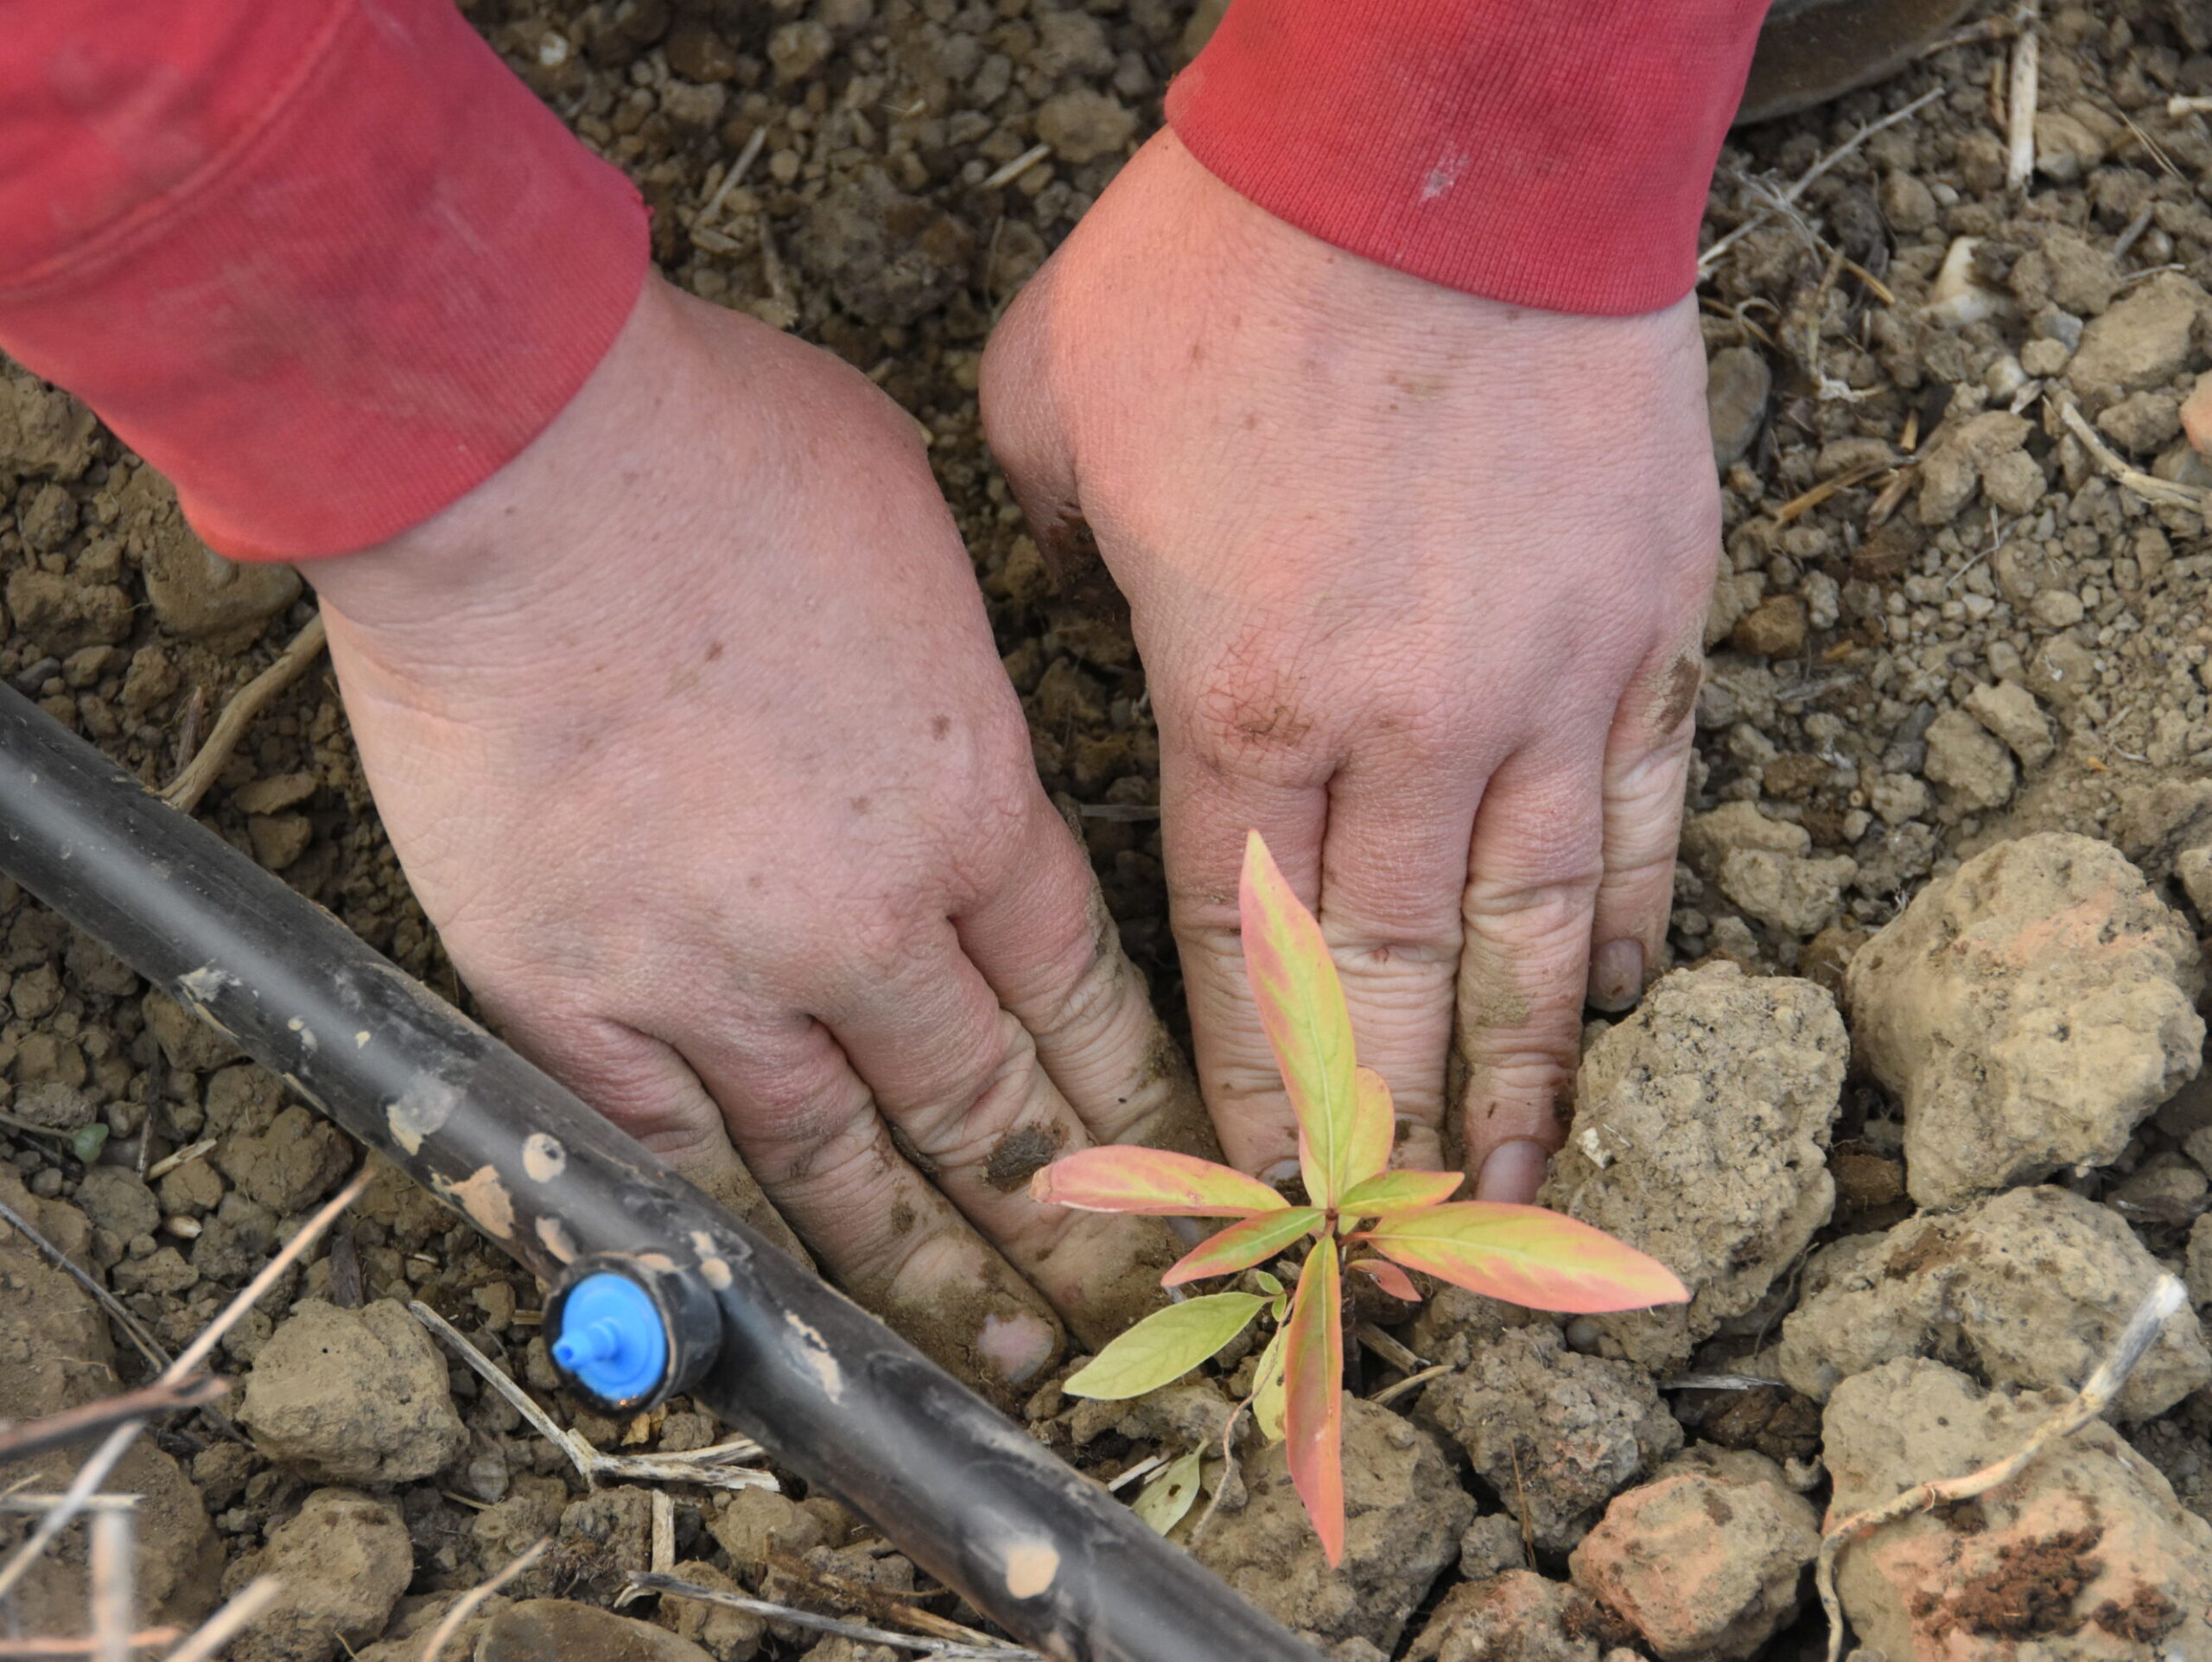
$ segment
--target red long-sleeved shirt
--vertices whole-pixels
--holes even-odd
[[[626,179],[584,150],[442,0],[107,0],[99,7],[30,0],[0,35],[0,350],[84,398],[126,442],[175,481],[187,514],[212,544],[237,557],[301,558],[366,547],[431,516],[519,453],[584,382],[627,317],[648,261],[645,210]],[[1548,309],[1624,315],[1669,304],[1692,284],[1697,224],[1712,166],[1740,90],[1764,0],[1238,0],[1209,45],[1169,92],[1168,118],[1199,162],[1256,203],[1334,245],[1450,286]]]

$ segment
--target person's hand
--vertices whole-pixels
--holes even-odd
[[[734,1143],[773,1202],[847,1288],[970,1377],[1018,1384],[1058,1353],[1059,1315],[1095,1341],[1155,1301],[1173,1243],[1158,1224],[1039,1207],[1026,1192],[1034,1168],[1095,1140],[1209,1146],[1203,1111],[1103,909],[1084,856],[1039,785],[1019,704],[997,659],[971,569],[905,414],[832,356],[652,281],[608,359],[543,436],[478,490],[391,544],[313,565],[346,703],[379,809],[411,882],[466,978],[508,1036],[646,1144],[709,1180]]]
[[[1293,1122],[1244,983],[1236,921],[1237,864],[1247,828],[1259,829],[1330,939],[1362,1053],[1396,1093],[1406,1165],[1463,1156],[1486,1199],[1530,1199],[1558,1135],[1554,1107],[1571,1085],[1585,1001],[1623,1009],[1661,965],[1705,611],[1719,551],[1719,505],[1703,401],[1704,360],[1692,302],[1641,318],[1586,318],[1517,309],[1442,288],[1334,249],[1244,201],[1163,132],[1127,166],[1002,320],[985,358],[982,390],[989,438],[1049,556],[1084,523],[1127,598],[1160,729],[1163,816],[1172,907],[1188,985],[1200,1080],[1230,1159],[1264,1172],[1294,1153]],[[1446,1083],[1455,1019],[1467,1071],[1463,1118],[1446,1127]]]

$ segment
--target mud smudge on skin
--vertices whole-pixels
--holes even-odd
[[[1066,1137],[1063,1127],[1032,1124],[1015,1128],[1001,1137],[982,1168],[982,1181],[1000,1193],[1010,1193],[1025,1186],[1036,1172],[1052,1162]]]

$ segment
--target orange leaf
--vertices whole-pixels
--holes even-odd
[[[1305,1262],[1285,1334],[1286,1450],[1293,1482],[1320,1540],[1328,1563],[1334,1568],[1342,1559],[1344,1530],[1344,1497],[1340,1447],[1343,1339],[1338,1251],[1334,1239],[1325,1236]]]
[[[1242,939],[1249,981],[1299,1124],[1300,1163],[1310,1201],[1325,1207],[1348,1186],[1357,1099],[1354,1043],[1341,984],[1318,924],[1291,890],[1256,831],[1249,833],[1240,888]]]
[[[1464,1183],[1464,1175],[1457,1173],[1400,1170],[1383,1173],[1356,1186],[1339,1200],[1340,1212],[1346,1216],[1376,1216],[1437,1205],[1447,1200]]]
[[[1395,1139],[1395,1116],[1390,1090],[1380,1073],[1361,1065],[1355,1071],[1355,1105],[1344,1156],[1344,1187],[1348,1189],[1386,1171]]]
[[[1383,1291],[1402,1301],[1416,1303],[1421,1302],[1420,1292],[1403,1270],[1385,1258],[1364,1258],[1353,1263],[1349,1268],[1364,1272],[1372,1278]]]
[[[1581,1222],[1540,1207],[1460,1201],[1387,1217],[1352,1239],[1368,1241],[1396,1262],[1476,1292],[1534,1309],[1577,1314],[1606,1313],[1688,1301],[1688,1293],[1677,1277],[1660,1262]]]
[[[1263,1213],[1240,1220],[1203,1242],[1176,1264],[1162,1277],[1162,1286],[1174,1286],[1198,1278],[1230,1273],[1252,1266],[1275,1254],[1323,1222],[1325,1214],[1317,1208],[1304,1207]]]
[[[1086,1210],[1159,1215],[1246,1216],[1286,1209],[1288,1204],[1277,1192],[1255,1177],[1192,1156],[1130,1144],[1085,1149],[1052,1162],[1033,1175],[1029,1192],[1036,1200]]]

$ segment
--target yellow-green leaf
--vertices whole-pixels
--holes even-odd
[[[1386,1171],[1395,1139],[1396,1122],[1393,1100],[1388,1084],[1378,1072],[1364,1066],[1356,1067],[1354,1111],[1344,1162],[1344,1187],[1348,1190]]]
[[[1095,1211],[1177,1216],[1245,1216],[1285,1209],[1289,1203],[1271,1187],[1249,1175],[1194,1156],[1131,1144],[1088,1149],[1052,1162],[1033,1175],[1030,1193],[1039,1201]]]
[[[1098,1399],[1120,1400],[1143,1395],[1182,1376],[1220,1351],[1269,1302],[1260,1295],[1230,1291],[1195,1297],[1154,1313],[1120,1334],[1061,1387],[1067,1394]]]
[[[1398,1263],[1481,1294],[1538,1309],[1579,1314],[1606,1313],[1688,1301],[1688,1293],[1674,1273],[1656,1260],[1595,1228],[1544,1207],[1500,1203],[1456,1202],[1385,1217],[1358,1236]]]
[[[1131,1507],[1136,1516],[1156,1532],[1165,1537],[1187,1514],[1201,1488],[1202,1450],[1195,1449],[1169,1464],[1147,1484]]]
[[[1343,1329],[1337,1243],[1325,1236],[1305,1261],[1288,1322],[1285,1325],[1286,1449],[1291,1478],[1332,1568],[1340,1562],[1344,1550],[1344,1520],[1341,1445]]]
[[[1325,1215],[1318,1208],[1300,1207],[1244,1219],[1216,1233],[1184,1257],[1162,1277],[1163,1286],[1175,1286],[1202,1277],[1234,1273],[1274,1256],[1323,1222]]]
[[[1343,1216],[1376,1216],[1437,1205],[1447,1200],[1464,1183],[1464,1175],[1459,1173],[1400,1170],[1382,1173],[1357,1184],[1339,1200]]]
[[[1349,1014],[1340,982],[1318,924],[1288,886],[1257,831],[1249,835],[1240,890],[1242,940],[1248,978],[1299,1125],[1300,1163],[1310,1201],[1331,1207],[1349,1182],[1357,1100],[1357,1067]]]
[[[1285,1430],[1284,1329],[1279,1328],[1270,1339],[1255,1366],[1254,1394],[1251,1399],[1254,1423],[1269,1444],[1282,1442]]]

